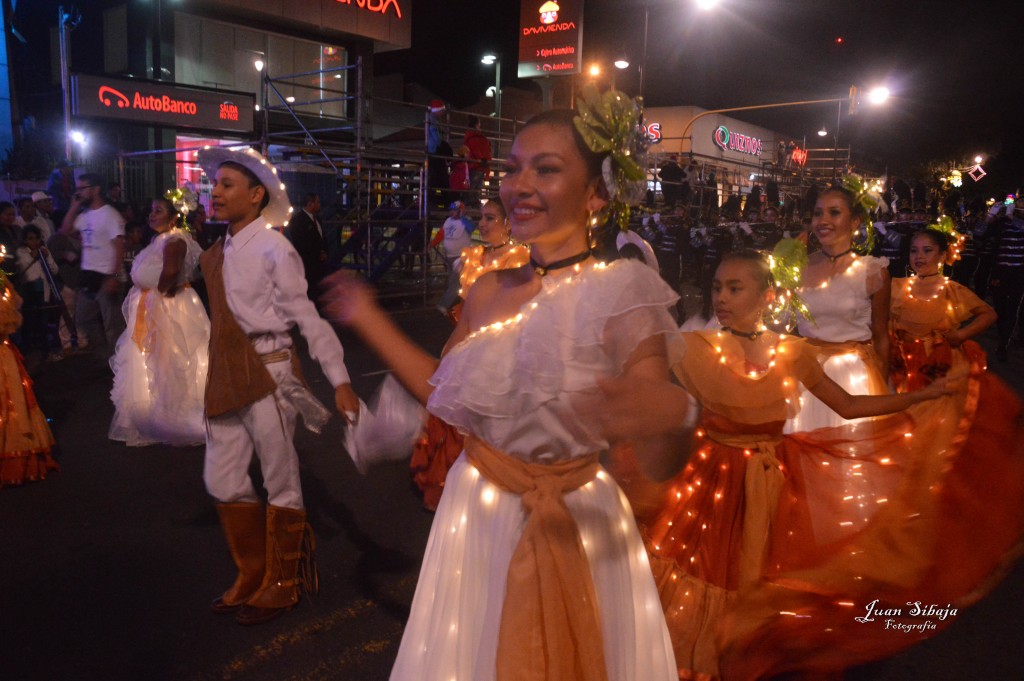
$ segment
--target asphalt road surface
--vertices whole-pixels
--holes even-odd
[[[57,363],[34,364],[37,399],[50,419],[59,444],[58,460],[63,470],[42,482],[0,491],[0,679],[81,680],[271,681],[325,679],[377,681],[387,679],[409,608],[432,516],[423,510],[404,462],[381,466],[360,476],[344,451],[342,425],[336,416],[319,437],[300,429],[297,439],[306,504],[316,536],[321,592],[280,619],[258,627],[245,627],[209,611],[209,602],[229,585],[234,575],[214,508],[201,483],[203,448],[128,448],[105,437],[113,411],[109,399],[111,373],[100,359],[79,355]],[[856,681],[1013,680],[1024,678],[1024,569],[1020,564],[976,607],[959,614],[947,632],[896,657],[853,670],[845,677]],[[397,311],[399,322],[426,347],[438,351],[450,328],[432,309]],[[356,391],[368,396],[381,379],[381,365],[356,340],[342,335]],[[1024,387],[1024,348],[1020,348],[1010,362],[992,366],[1019,391]],[[330,405],[330,385],[307,359],[306,374],[315,392]],[[992,352],[992,336],[982,340]]]

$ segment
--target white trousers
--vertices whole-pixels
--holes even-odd
[[[254,451],[259,459],[269,504],[283,508],[302,509],[303,504],[297,455],[293,441],[296,425],[296,409],[282,397],[279,388],[275,393],[233,413],[206,419],[206,451],[204,467],[204,480],[208,492],[220,503],[257,502],[258,498],[248,471]],[[265,365],[278,384],[293,370],[289,360]]]

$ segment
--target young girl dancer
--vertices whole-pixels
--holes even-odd
[[[20,352],[8,338],[21,324],[20,306],[21,300],[0,269],[0,487],[45,479],[48,472],[60,469],[50,454],[55,442],[46,420],[37,403],[32,388],[32,382],[22,363]],[[5,258],[5,249],[0,245],[0,265]]]
[[[985,353],[977,343],[971,340],[996,322],[996,312],[968,288],[943,276],[942,267],[948,259],[949,243],[946,234],[936,229],[930,228],[918,232],[912,237],[910,248],[910,263],[916,273],[912,277],[896,279],[892,282],[891,327],[893,335],[892,383],[901,391],[917,389],[952,369],[961,370],[968,366],[983,370],[986,364]]]

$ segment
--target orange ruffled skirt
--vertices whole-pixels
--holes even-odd
[[[464,438],[454,427],[433,415],[429,415],[424,431],[414,445],[410,465],[414,482],[423,494],[423,503],[425,508],[435,512],[440,501],[448,473],[463,450]]]
[[[663,489],[661,510],[647,521],[646,538],[682,679],[758,679],[793,671],[832,672],[892,654],[939,631],[956,618],[951,611],[972,604],[993,586],[1019,551],[1024,528],[1024,432],[1021,402],[1004,384],[976,368],[964,392],[915,406],[910,412],[841,427],[781,436],[781,424],[742,425],[705,411],[699,446],[686,469]],[[901,611],[898,615],[879,616],[881,610]]]
[[[50,453],[55,441],[44,416],[38,406],[32,388],[32,382],[24,368],[20,354],[15,346],[6,339],[0,342],[0,487],[44,479],[49,471],[60,470]]]

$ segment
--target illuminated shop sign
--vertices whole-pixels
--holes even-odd
[[[738,133],[732,132],[725,126],[718,126],[713,133],[713,137],[714,143],[724,151],[735,151],[756,156],[760,156],[762,152],[762,140]]]
[[[411,27],[413,19],[413,0],[204,0],[200,3],[178,3],[188,5],[202,5],[191,11],[206,15],[211,9],[219,20],[242,25],[251,24],[254,19],[259,22],[309,33],[323,37],[335,33],[374,40],[374,51],[411,48]],[[417,1],[429,10],[432,3],[421,3]],[[442,0],[435,0],[435,4],[440,4]],[[333,36],[330,41],[338,42]]]
[[[658,144],[662,138],[661,123],[655,122],[642,126],[644,133],[651,144]]]
[[[373,12],[384,14],[390,9],[394,12],[395,16],[400,19],[403,17],[397,0],[335,0],[338,4],[350,5]]]
[[[521,7],[518,68],[517,75],[521,78],[574,74],[580,71],[582,39],[582,0],[523,0]]]
[[[73,112],[77,116],[117,119],[143,124],[249,133],[253,132],[255,99],[252,94],[220,92],[116,78],[75,75],[72,86]]]

